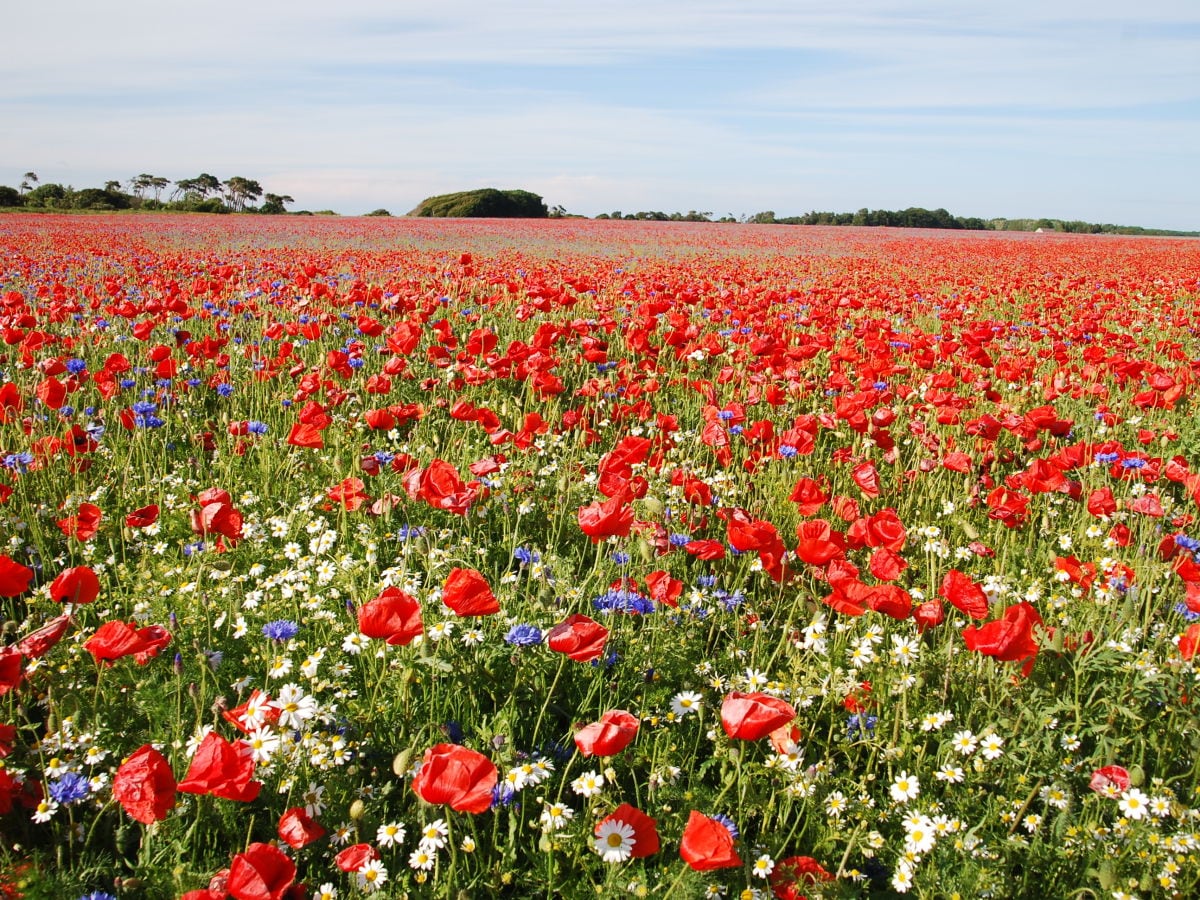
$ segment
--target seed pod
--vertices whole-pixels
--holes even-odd
[[[405,749],[396,755],[393,760],[392,769],[395,775],[402,778],[408,771],[411,765],[412,753],[412,749]]]

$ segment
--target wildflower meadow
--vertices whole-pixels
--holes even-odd
[[[0,898],[467,898],[1182,897],[1200,892],[1200,808],[1197,649],[1200,645],[1200,430],[1192,400],[1200,370],[1200,244],[1196,240],[585,221],[461,221],[268,217],[4,215],[0,237]]]

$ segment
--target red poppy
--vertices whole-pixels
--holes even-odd
[[[873,463],[868,461],[856,465],[852,470],[852,479],[866,497],[871,498],[878,498],[881,493],[878,473]]]
[[[898,620],[903,620],[908,618],[912,611],[913,605],[911,596],[899,586],[890,584],[882,584],[870,588],[865,595],[866,605],[871,609]]]
[[[869,569],[872,575],[882,581],[895,581],[908,566],[907,561],[897,553],[885,547],[880,547],[872,553],[869,562]]]
[[[574,614],[552,628],[548,633],[547,642],[550,649],[563,654],[576,662],[590,662],[598,659],[602,656],[609,632],[606,627],[584,615]]]
[[[371,638],[384,639],[387,644],[395,646],[404,646],[423,633],[420,602],[391,585],[376,597],[362,606],[358,612],[359,632]]]
[[[1198,648],[1200,650],[1200,622],[1191,624],[1184,633],[1178,638],[1178,647],[1181,657],[1185,660],[1192,660]],[[1191,586],[1189,584],[1189,596]]]
[[[918,626],[918,631],[923,632],[928,628],[938,626],[945,620],[945,611],[940,601],[933,599],[920,604],[913,610],[912,616]]]
[[[835,876],[822,867],[814,858],[806,856],[794,856],[779,861],[768,878],[774,896],[780,900],[804,900],[801,888],[824,881],[833,881]]]
[[[595,831],[597,837],[602,826],[611,821],[618,821],[633,828],[633,845],[629,854],[634,858],[644,858],[657,852],[661,848],[655,820],[636,808],[627,803],[622,803],[609,815],[596,824]]]
[[[719,821],[692,810],[689,815],[680,843],[680,857],[695,871],[706,871],[741,866],[742,860],[734,848],[734,838],[729,829]]]
[[[629,535],[634,521],[633,509],[627,505],[627,492],[621,492],[602,503],[595,502],[578,510],[577,519],[581,529],[595,544],[605,538],[614,536],[625,537]]]
[[[361,479],[354,477],[348,477],[327,491],[327,498],[340,503],[346,511],[355,511],[372,500],[365,492],[365,485]]]
[[[1118,793],[1128,790],[1131,784],[1131,779],[1127,769],[1118,765],[1109,765],[1095,770],[1090,779],[1089,788],[1098,793],[1103,792],[1107,789],[1114,789]]]
[[[799,515],[804,516],[810,516],[815,514],[828,499],[828,495],[820,483],[810,477],[803,477],[795,485],[789,500],[797,504]]]
[[[217,488],[211,488],[198,495],[196,499],[201,508],[192,512],[190,518],[190,524],[194,533],[203,536],[213,534],[228,540],[232,546],[242,538],[243,514],[233,507],[231,498],[228,492]]]
[[[301,848],[322,837],[325,833],[325,829],[318,823],[310,817],[304,807],[293,807],[284,812],[280,819],[278,826],[278,832],[280,839],[296,850]]]
[[[171,769],[165,757],[151,745],[147,744],[139,748],[122,763],[113,779],[112,789],[113,797],[130,817],[144,824],[163,820],[174,806],[176,798],[176,782]]]
[[[0,597],[16,597],[28,590],[29,584],[33,577],[34,573],[32,569],[16,562],[6,555],[0,554]]]
[[[678,608],[678,599],[682,594],[684,586],[683,582],[670,576],[666,571],[653,571],[644,577],[649,598],[654,601],[674,608]]]
[[[715,540],[691,540],[682,547],[685,551],[701,560],[710,561],[722,559],[726,556],[726,549],[724,544]]]
[[[242,740],[230,742],[213,730],[205,736],[192,760],[184,779],[178,786],[178,790],[188,793],[201,794],[211,794],[216,797],[242,802],[251,802],[257,797],[261,789],[261,783],[252,780],[255,766],[252,748]]]
[[[67,613],[50,620],[39,629],[31,633],[18,642],[16,647],[25,658],[32,659],[42,657],[59,642],[65,633],[71,622],[71,615]]]
[[[986,618],[989,607],[987,597],[981,586],[970,579],[970,577],[955,569],[951,569],[946,573],[938,593],[961,611],[975,619]]]
[[[130,528],[143,528],[153,524],[157,521],[159,514],[159,506],[152,504],[133,511],[126,516],[125,525]]]
[[[968,649],[1005,661],[1016,661],[1027,660],[1021,672],[1026,675],[1031,669],[1039,647],[1033,635],[1033,629],[1043,624],[1041,617],[1032,605],[1023,601],[1007,608],[1001,619],[990,622],[980,627],[968,626],[962,632]]]
[[[356,872],[364,866],[373,861],[380,859],[379,851],[368,843],[360,843],[348,847],[339,852],[335,858],[335,863],[341,871],[351,873]]]
[[[811,565],[824,566],[837,557],[844,555],[845,549],[844,537],[841,532],[835,531],[825,519],[814,519],[801,522],[797,527],[797,534],[800,540],[795,553],[801,561]]]
[[[55,578],[50,587],[51,599],[63,603],[90,604],[98,597],[100,589],[99,579],[89,566],[78,566],[63,571]]]
[[[171,635],[162,626],[154,625],[136,628],[136,622],[128,624],[118,619],[104,624],[84,643],[84,647],[92,654],[97,663],[104,661],[108,663],[133,654],[137,665],[144,665],[171,641]]]
[[[768,735],[776,729],[791,722],[796,716],[796,710],[783,700],[761,692],[745,693],[733,691],[724,698],[721,713],[722,725],[727,735],[732,738],[753,741]]]
[[[485,812],[491,806],[492,792],[498,780],[498,768],[485,756],[458,744],[441,743],[425,751],[421,767],[412,783],[413,790],[425,801],[434,804],[449,804],[455,811],[477,813]]]
[[[1111,517],[1116,511],[1117,507],[1111,488],[1105,487],[1092,491],[1087,500],[1086,507],[1089,513],[1094,516],[1105,518]]]
[[[16,687],[22,679],[23,655],[17,647],[11,646],[0,646],[0,698]]]
[[[290,445],[303,448],[318,449],[324,449],[324,443],[321,429],[310,423],[297,422],[292,425],[287,442]]]
[[[296,866],[286,854],[273,845],[265,843],[252,843],[245,852],[236,855],[231,862],[227,886],[228,893],[236,900],[282,900],[287,895],[296,877]]]
[[[81,541],[87,541],[94,537],[98,530],[103,514],[99,507],[87,502],[80,504],[76,513],[56,522],[63,534]]]
[[[16,730],[15,726],[4,724],[0,724],[0,759],[4,759],[11,754],[16,736]]]
[[[597,756],[612,756],[626,748],[634,739],[638,733],[639,723],[637,717],[624,710],[609,710],[602,715],[599,721],[588,725],[576,732],[574,740],[579,751],[584,757]]]
[[[411,485],[405,480],[411,496],[418,497],[434,508],[442,509],[457,515],[465,515],[469,507],[478,497],[477,491],[471,486],[479,483],[465,484],[461,479],[456,468],[451,464],[440,459],[434,459],[426,469],[413,471]]]
[[[485,577],[479,572],[473,569],[453,568],[449,574],[444,585],[442,601],[460,617],[490,615],[500,612],[500,606]]]

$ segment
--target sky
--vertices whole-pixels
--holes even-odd
[[[6,37],[0,70],[0,182],[17,187],[24,172],[81,189],[145,173],[179,179],[207,173],[254,178],[268,191],[293,196],[295,207],[357,215],[380,207],[403,214],[429,195],[479,187],[521,188],[573,213],[698,210],[715,216],[921,206],[970,217],[1042,217],[1200,231],[1200,3],[1195,0],[913,0],[606,0],[409,2],[405,0],[206,0],[197,4],[159,0],[40,0],[7,4],[0,17]]]

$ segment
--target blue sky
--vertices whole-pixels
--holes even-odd
[[[211,0],[204,2],[39,0],[0,13],[8,39],[0,63],[0,182],[16,186],[25,171],[81,188],[146,172],[175,179],[206,173],[257,178],[267,190],[296,197],[298,207],[360,213],[382,206],[403,213],[429,194],[482,186],[529,188],[574,212],[703,210],[715,215],[940,205],[961,216],[1046,216],[1197,230],[1200,218],[1200,1],[1052,0],[887,2],[844,0],[629,0],[413,3],[378,0]]]

